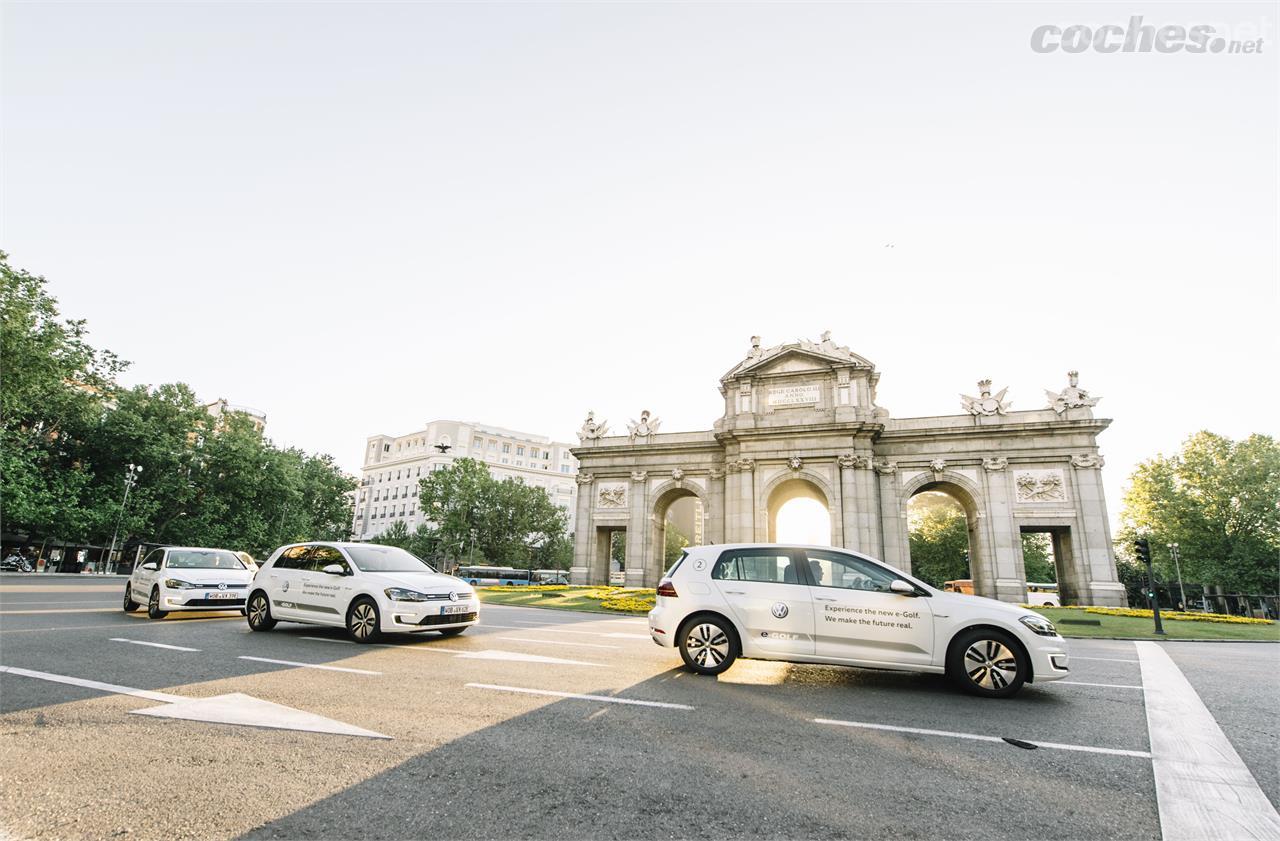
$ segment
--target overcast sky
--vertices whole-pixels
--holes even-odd
[[[3,6],[3,198],[0,243],[14,264],[47,277],[67,316],[89,319],[93,341],[133,361],[127,382],[188,381],[202,397],[260,407],[276,442],[330,453],[356,472],[367,434],[407,434],[435,417],[478,421],[570,439],[589,408],[619,427],[649,407],[668,431],[708,429],[722,409],[716,380],[746,354],[752,333],[773,344],[826,331],[880,368],[880,402],[898,417],[955,413],[982,376],[1009,387],[1014,409],[1039,409],[1074,367],[1113,424],[1100,440],[1113,519],[1132,465],[1204,427],[1231,436],[1277,431],[1277,56],[1276,4],[879,4],[9,3]],[[1157,24],[1209,24],[1264,38],[1262,54],[1035,54],[1029,36],[1039,24],[1124,24],[1136,13]]]

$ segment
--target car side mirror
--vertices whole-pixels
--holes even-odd
[[[919,592],[915,586],[904,580],[900,579],[894,579],[890,585],[890,591],[901,595],[914,597],[919,595]]]
[[[322,568],[322,572],[332,575],[346,575],[346,570],[342,565],[336,564],[331,564]]]
[[[159,567],[155,562],[147,562],[149,563],[144,563],[141,567],[142,570],[151,571],[158,571]]]

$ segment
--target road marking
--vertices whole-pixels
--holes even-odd
[[[343,644],[354,644],[352,641],[339,639],[308,636],[303,636],[298,639]]]
[[[581,647],[589,647],[603,649],[610,649],[617,650],[618,646],[598,644],[594,643],[572,642],[553,640],[546,640],[530,638],[509,637],[503,636],[498,639],[510,641],[519,641],[538,644]]]
[[[94,599],[65,600],[61,601],[17,601],[0,598],[0,607],[22,607],[52,605],[96,605],[105,606],[109,604],[113,604],[115,600],[110,603]]]
[[[317,664],[248,656],[241,656],[237,659],[284,665],[325,670],[360,674],[371,675],[381,675],[381,672],[358,669]]]
[[[1154,642],[1136,642],[1146,694],[1145,702],[1160,823],[1163,841],[1239,838],[1280,838],[1280,817],[1189,681],[1163,648]]]
[[[520,626],[503,625],[487,623],[488,622],[480,622],[475,627],[479,629],[497,628],[504,629],[521,629]]]
[[[23,592],[56,593],[87,592],[105,592],[120,593],[122,589],[119,584],[104,585],[100,584],[84,585],[64,585],[56,584],[44,585],[40,584],[22,585],[11,585],[5,584],[0,586],[0,594]],[[119,583],[124,584],[123,580]]]
[[[1003,737],[957,732],[849,721],[824,719],[812,719],[814,723],[849,727],[936,736],[1006,744]],[[1150,752],[1089,746],[1044,742],[1031,739],[1023,740],[1040,748],[1075,751],[1144,758],[1151,758]]]
[[[530,654],[497,650],[485,650],[481,651],[460,653],[456,655],[455,659],[471,659],[537,663],[601,667],[603,664]]]
[[[77,631],[111,629],[120,630],[119,624],[97,625],[30,628],[13,629],[7,628],[2,629],[4,635],[20,633],[43,633],[67,631]],[[163,624],[152,624],[151,628],[180,627],[185,623],[219,621],[232,621],[233,617],[212,617],[196,619],[182,619],[175,622],[171,620]]]
[[[36,610],[0,610],[0,615],[18,615],[51,614],[88,613],[111,612],[120,612],[120,607],[104,607],[102,608],[71,608]]]
[[[670,709],[691,710],[697,709],[689,705],[631,699],[597,695],[572,693],[557,691],[475,683],[468,683],[465,687],[509,692],[613,703]]]
[[[109,641],[127,643],[137,645],[188,652],[197,652],[201,651],[200,649],[159,643],[142,641],[123,638],[110,638]]]
[[[1138,690],[1141,690],[1145,687],[1138,685],[1130,685],[1083,682],[1062,680],[1054,682],[1064,685],[1072,685],[1096,687],[1114,688]]]
[[[131,714],[215,723],[384,739],[392,737],[331,719],[239,693],[231,693],[202,699],[180,699],[176,702],[157,707],[131,711]]]
[[[633,639],[651,641],[652,637],[648,634],[638,634],[618,632],[613,632],[602,635],[606,638]]]
[[[1096,661],[1115,662],[1136,664],[1140,662],[1138,659],[1128,659],[1082,656],[1073,654],[1069,656],[1071,660],[1083,660]]]
[[[378,647],[409,651],[415,651],[437,653],[453,653],[455,654],[468,653],[466,649],[459,649],[447,648],[426,644],[405,645],[401,644],[383,643],[374,643],[370,647]]]
[[[132,688],[85,679],[7,666],[0,666],[0,673],[7,673],[46,681],[71,685],[117,694],[123,694],[163,702],[172,702],[188,700],[179,696],[164,693]]]

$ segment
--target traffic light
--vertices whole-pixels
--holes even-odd
[[[1134,541],[1134,547],[1139,561],[1148,565],[1151,561],[1151,552],[1149,542],[1147,538],[1139,538]]]

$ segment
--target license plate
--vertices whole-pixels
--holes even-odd
[[[213,591],[208,594],[208,598],[213,599],[227,599],[227,600],[239,598],[240,594],[236,592],[224,591]]]
[[[469,612],[469,605],[446,605],[441,607],[441,614],[460,614]]]

